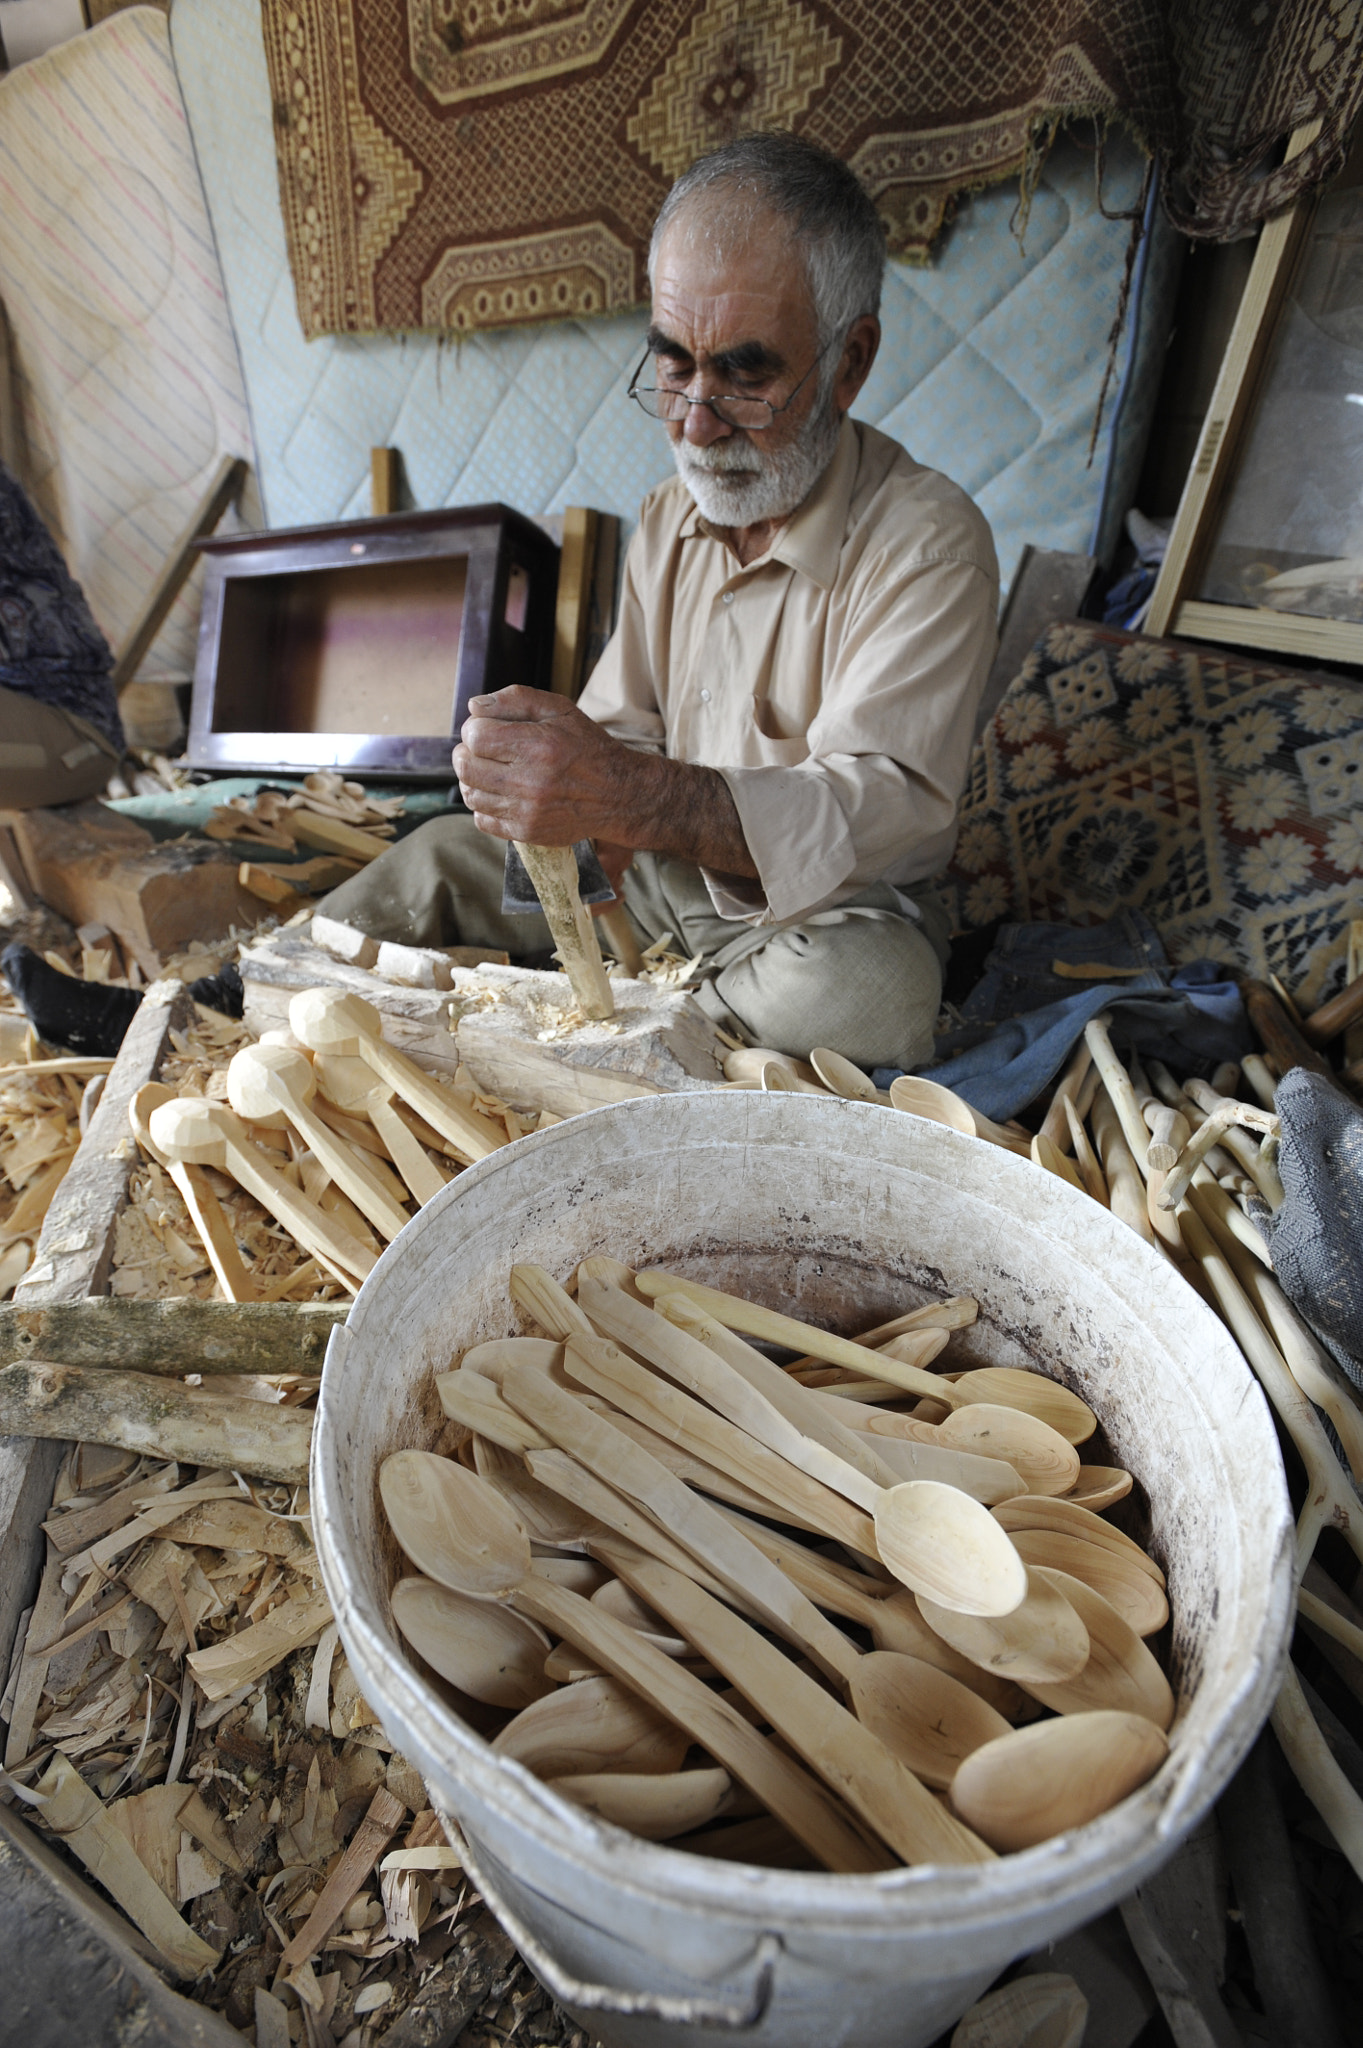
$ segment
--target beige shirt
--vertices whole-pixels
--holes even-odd
[[[903,888],[940,870],[952,852],[977,709],[996,646],[998,571],[988,523],[965,493],[873,427],[848,419],[828,469],[761,559],[744,568],[698,511],[680,479],[670,479],[646,497],[625,564],[619,625],[581,697],[582,709],[629,745],[719,770],[732,792],[761,883],[740,885],[706,874],[712,900],[721,916],[775,923],[835,904],[881,880]]]

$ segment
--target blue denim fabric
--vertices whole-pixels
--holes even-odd
[[[1180,1074],[1208,1075],[1224,1060],[1239,1059],[1252,1045],[1237,987],[1213,961],[1198,960],[1171,971],[1156,931],[1139,912],[1122,912],[1102,926],[1084,928],[1047,924],[1003,926],[983,976],[961,1010],[962,1024],[938,1040],[936,1064],[919,1071],[957,1092],[975,1108],[997,1121],[1016,1115],[1059,1075],[1090,1018],[1109,1012],[1114,1044],[1163,1061]],[[1081,982],[1051,973],[1051,962],[1139,968],[1141,972],[1110,981]],[[881,1070],[874,1076],[878,1086],[888,1087],[894,1070]]]

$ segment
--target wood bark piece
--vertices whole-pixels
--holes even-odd
[[[67,1757],[59,1752],[34,1790],[35,1802],[46,1826],[57,1834],[149,1939],[174,1975],[190,1979],[216,1966],[218,1953],[183,1921],[136,1854],[127,1836],[108,1816],[97,1796],[86,1786]]]
[[[183,988],[164,985],[149,991],[134,1016],[81,1145],[49,1207],[30,1268],[0,1315],[17,1320],[59,1304],[70,1305],[106,1289],[112,1265],[115,1224],[127,1200],[129,1176],[136,1157],[128,1126],[128,1105],[139,1087],[156,1075],[173,1027],[184,1027],[193,1012]],[[0,1437],[0,1555],[7,1565],[0,1577],[0,1668],[7,1668],[18,1617],[34,1596],[43,1554],[40,1526],[48,1511],[62,1449],[56,1440]]]
[[[36,1356],[54,1364],[115,1368],[139,1373],[265,1375],[320,1373],[331,1329],[346,1319],[348,1303],[233,1303],[184,1298],[154,1300],[102,1297],[32,1306],[23,1298],[0,1306],[0,1367]]]
[[[614,1001],[591,914],[581,901],[576,860],[572,847],[545,846],[516,841],[516,847],[530,877],[580,1009],[589,1018],[601,1021],[614,1015]]]
[[[319,1635],[332,1621],[331,1608],[324,1594],[318,1593],[302,1600],[288,1600],[229,1639],[192,1653],[187,1661],[199,1685],[210,1700],[218,1700],[266,1675],[281,1659]]]
[[[310,1915],[282,1953],[281,1966],[294,1971],[317,1953],[340,1921],[345,1909],[370,1875],[397,1829],[407,1817],[405,1804],[384,1788],[378,1790],[339,1864],[324,1887]]]
[[[240,886],[238,859],[225,849],[206,842],[157,842],[145,828],[98,802],[16,813],[14,829],[30,879],[42,900],[76,925],[100,923],[114,933],[151,979],[159,974],[161,957],[183,950],[191,940],[225,937],[233,927],[252,927],[270,913],[261,900]]]
[[[289,1484],[306,1483],[313,1416],[295,1409],[188,1388],[162,1377],[54,1364],[32,1359],[0,1369],[0,1430],[14,1434],[94,1442],[215,1468],[227,1467]]]
[[[15,1692],[12,1700],[4,1759],[5,1769],[11,1769],[24,1760],[31,1748],[36,1715],[47,1673],[50,1650],[43,1647],[57,1640],[67,1603],[60,1584],[65,1564],[54,1549],[44,1571],[30,1617]]]

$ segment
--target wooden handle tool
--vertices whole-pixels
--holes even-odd
[[[585,1016],[598,1021],[612,1017],[615,1006],[592,916],[581,901],[576,857],[572,846],[552,847],[514,841],[534,888],[577,1001]]]

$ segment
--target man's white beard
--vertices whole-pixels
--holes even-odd
[[[769,452],[761,446],[765,435],[736,432],[731,438],[698,447],[679,439],[671,445],[675,466],[702,515],[714,525],[736,529],[787,517],[805,500],[833,457],[841,426],[841,414],[829,405],[811,417],[796,440]]]

